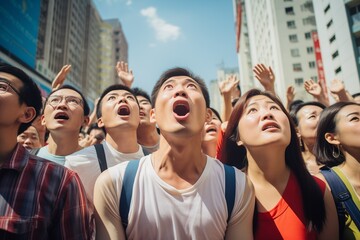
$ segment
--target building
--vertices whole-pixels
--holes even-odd
[[[336,78],[344,81],[346,89],[352,94],[360,92],[360,82],[359,78],[360,68],[360,1],[356,0],[330,0],[332,1],[326,0],[322,1],[313,1],[316,19],[321,52],[323,59],[323,63],[325,78],[329,86],[330,81]]]
[[[112,25],[108,23],[104,20],[101,24],[100,43],[100,62],[99,67],[100,79],[99,77],[100,87],[101,91],[102,91],[107,87],[111,85],[116,81],[114,73],[114,66],[116,65],[115,58],[115,48],[113,39],[112,34],[113,30]]]
[[[315,55],[314,46],[313,33],[316,32],[316,23],[312,3],[310,0],[302,0],[294,1],[290,0],[278,1],[252,0],[246,0],[242,1],[234,0],[234,6],[241,9],[235,11],[237,17],[241,11],[242,14],[240,24],[237,24],[237,28],[241,28],[239,44],[240,72],[247,67],[247,72],[240,75],[251,76],[249,68],[249,54],[251,61],[251,68],[258,63],[262,63],[272,68],[276,77],[275,88],[277,93],[283,101],[286,99],[286,90],[289,85],[293,85],[296,90],[296,99],[309,100],[313,98],[304,90],[303,84],[305,80],[310,79],[318,81],[318,72]],[[248,82],[246,87],[261,87],[258,81],[252,79],[253,83]]]

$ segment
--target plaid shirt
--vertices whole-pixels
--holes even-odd
[[[88,201],[84,190],[80,180],[76,173],[57,164],[29,154],[27,150],[22,146],[18,144],[10,160],[3,163],[0,169],[0,239],[49,239],[53,240],[58,239],[93,239],[95,230],[93,212],[93,207]]]

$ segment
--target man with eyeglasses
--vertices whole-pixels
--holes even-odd
[[[36,155],[50,160],[62,165],[64,165],[66,156],[82,149],[82,148],[79,144],[78,138],[81,127],[87,124],[89,120],[88,116],[90,109],[82,93],[73,87],[68,85],[65,85],[50,93],[46,100],[41,119],[43,126],[44,124],[49,132],[48,145],[47,145],[39,149]]]
[[[50,161],[31,155],[17,140],[17,136],[26,130],[40,112],[42,107],[41,94],[36,84],[21,70],[8,64],[0,63],[0,187],[0,239],[93,239],[94,229],[93,207],[86,199],[84,189],[76,173]]]

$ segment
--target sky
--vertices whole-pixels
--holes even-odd
[[[155,83],[163,72],[172,67],[183,67],[187,68],[197,75],[204,79],[207,84],[217,77],[216,71],[220,67],[238,67],[236,51],[235,34],[235,24],[232,0],[126,0],[93,0],[102,19],[119,18],[128,43],[128,56],[129,66],[133,71],[135,78],[133,86],[142,88],[150,94]]]

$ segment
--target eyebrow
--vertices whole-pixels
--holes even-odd
[[[256,101],[252,102],[244,107],[247,108],[249,108],[247,107],[257,104],[255,105],[259,105],[260,104]],[[277,104],[273,101],[266,101],[267,104]]]
[[[187,83],[190,82],[195,83],[193,84],[199,85],[194,79],[190,78],[186,78],[185,80]],[[167,80],[161,85],[163,85],[169,82],[174,82],[178,81],[172,78],[171,78]]]
[[[359,112],[354,112],[347,114],[346,117],[353,115],[360,115]]]

